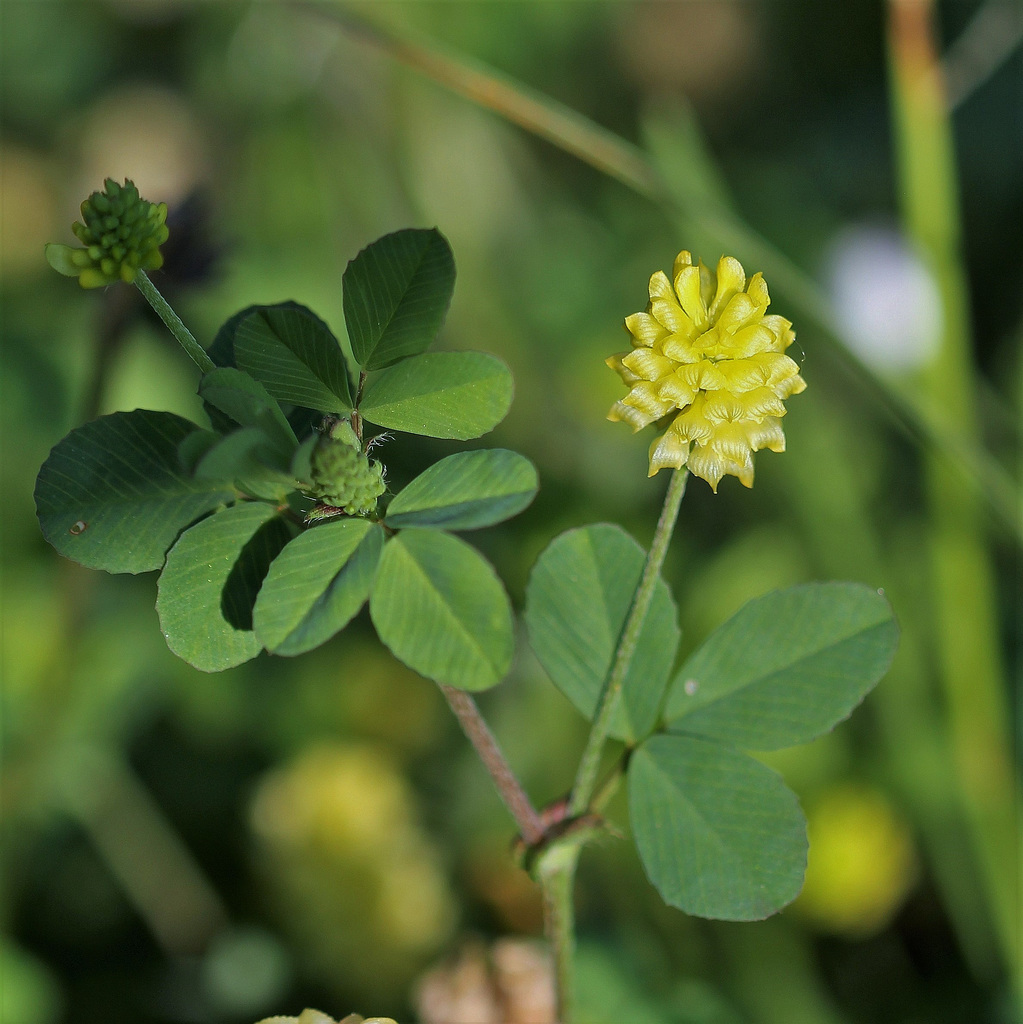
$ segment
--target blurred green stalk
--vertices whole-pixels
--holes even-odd
[[[83,743],[64,751],[59,764],[59,782],[66,809],[81,823],[127,897],[163,951],[169,955],[199,955],[228,921],[227,911],[214,887],[150,794],[116,749]]]
[[[981,507],[933,445],[924,449],[929,502],[936,650],[947,705],[949,740],[959,785],[959,794],[986,890],[987,908],[1018,1000],[1023,994],[1019,969],[1018,839],[1021,820],[1019,794],[1012,766],[1006,680],[1000,655],[993,570],[982,529]],[[957,181],[951,124],[933,36],[933,0],[889,0],[889,47],[894,128],[904,228],[939,289],[943,310],[943,328],[938,351],[919,376],[919,389],[933,416],[941,416],[955,432],[973,442],[978,436],[967,289],[962,262]]]

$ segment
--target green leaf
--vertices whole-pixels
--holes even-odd
[[[417,477],[392,500],[384,521],[388,527],[423,526],[440,527],[450,530],[467,530],[490,526],[516,515],[531,502],[538,488],[537,470],[528,459],[510,450],[494,449],[456,454],[439,461]]]
[[[527,588],[525,616],[531,646],[554,683],[588,719],[592,719],[642,573],[646,557],[642,547],[619,527],[608,524],[597,524],[563,533],[548,546],[534,565]],[[610,733],[631,742],[647,735],[654,726],[679,641],[677,608],[665,583],[659,578],[623,688]]]
[[[366,370],[380,369],[406,357],[422,353],[429,347],[443,323],[454,289],[455,267],[450,245],[436,229],[405,229],[382,237],[364,249],[349,263],[343,276],[343,310],[355,360]]]
[[[795,796],[775,772],[746,755],[695,736],[654,735],[634,752],[628,770],[630,814],[633,833],[646,874],[667,904],[699,917],[746,921],[766,918],[793,900],[802,886],[807,850],[806,823]]]
[[[202,399],[231,418],[234,422],[244,427],[257,427],[264,433],[276,452],[288,457],[282,465],[286,466],[298,444],[297,438],[276,400],[270,396],[262,385],[248,374],[235,368],[222,367],[203,375],[199,384],[198,393]]]
[[[196,468],[201,460],[221,439],[221,435],[215,431],[196,429],[182,439],[177,448],[179,466],[189,474],[194,474]],[[230,479],[229,475],[220,476],[221,480]]]
[[[328,640],[351,620],[368,598],[383,546],[383,531],[379,525],[362,519],[343,518],[308,530],[290,542],[273,563],[257,599],[253,613],[254,629],[262,644],[276,654],[291,656],[313,649]]]
[[[256,427],[243,427],[225,436],[218,436],[216,441],[200,457],[194,472],[197,479],[208,480],[231,480],[267,478],[279,478],[283,475],[272,467],[277,460],[264,431]]]
[[[305,307],[293,302],[287,302],[272,306],[260,306],[250,310],[234,329],[233,348],[238,367],[263,384],[269,394],[278,400],[325,412],[344,412],[352,409],[353,401],[346,363],[338,342],[326,324]]]
[[[206,519],[184,532],[167,556],[166,565],[159,578],[157,608],[162,630],[171,650],[194,667],[209,672],[225,670],[253,658],[263,648],[252,629],[252,610],[261,584],[271,563],[291,537],[289,529],[272,506],[258,501],[233,506]]]
[[[488,354],[476,352],[445,352],[420,355],[405,360],[371,378],[365,388],[360,410],[367,420],[384,427],[432,437],[466,440],[477,437],[493,429],[506,415],[512,401],[513,383],[510,371],[502,361]]]
[[[222,324],[206,352],[218,367],[237,367],[234,352],[234,340],[238,327],[251,313],[259,308],[257,305],[250,305],[237,312]]]
[[[438,531],[412,528],[401,532],[386,544],[370,600],[370,614],[381,639],[401,661],[424,676],[461,689],[479,691],[498,684],[507,672],[515,649],[510,601],[492,567],[475,549],[456,537]]]
[[[888,669],[897,645],[897,627],[886,599],[877,591],[857,582],[828,582],[796,586],[752,600],[710,636],[684,664],[672,684],[665,712],[671,729],[715,738],[744,749],[771,750],[808,742],[846,718]]]
[[[236,496],[229,480],[195,480],[181,463],[177,449],[192,435],[206,433],[194,424],[172,413],[138,410],[101,417],[72,431],[54,447],[39,473],[34,496],[43,536],[62,554],[88,567],[115,572],[139,573],[159,568],[179,532],[199,517]]]
[[[44,248],[45,257],[52,269],[65,276],[74,277],[79,277],[83,268],[78,266],[74,261],[72,257],[74,253],[83,251],[80,247],[76,249],[64,244],[54,243],[47,243]]]

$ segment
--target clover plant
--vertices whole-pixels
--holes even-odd
[[[573,1019],[573,878],[581,848],[608,830],[601,809],[620,782],[627,783],[631,832],[648,877],[666,903],[689,914],[736,921],[762,919],[785,907],[801,889],[807,853],[806,823],[795,796],[776,773],[750,754],[806,743],[844,720],[887,670],[897,643],[897,629],[884,595],[862,582],[815,582],[771,593],[748,603],[694,650],[681,651],[677,606],[660,571],[689,476],[700,477],[714,489],[729,474],[752,487],[754,451],[784,451],[784,401],[807,386],[786,350],[794,338],[791,322],[768,311],[768,285],[727,256],[711,271],[683,250],[668,275],[651,276],[648,308],[625,319],[632,350],[607,360],[630,389],[609,415],[638,429],[656,425],[648,472],[673,471],[649,552],[613,523],[582,526],[554,538],[531,570],[523,613],[529,642],[552,682],[593,725],[569,797],[540,812],[533,807],[470,696],[502,683],[516,652],[515,612],[495,569],[461,533],[500,523],[525,509],[539,489],[538,474],[527,456],[505,449],[464,450],[437,461],[395,494],[389,491],[382,432],[467,441],[488,433],[508,413],[514,386],[505,363],[485,352],[431,351],[456,282],[453,254],[439,230],[408,229],[385,235],[358,253],[343,273],[343,307],[350,357],[323,319],[295,302],[250,306],[228,319],[207,348],[198,345],[145,273],[159,268],[166,207],[141,200],[133,184],[111,182],[84,203],[79,248],[48,246],[50,265],[90,288],[121,280],[138,286],[197,365],[208,426],[161,411],[118,412],[79,426],[56,445],[39,473],[35,496],[42,532],[59,553],[92,568],[131,573],[159,571],[157,612],[170,649],[207,673],[230,668],[266,652],[292,658],[329,641],[366,605],[379,638],[403,663],[439,685],[516,820],[521,861],[544,890],[547,931],[554,952],[562,1024]],[[607,739],[621,740],[623,752],[604,780],[598,777]]]

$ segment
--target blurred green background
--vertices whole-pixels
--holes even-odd
[[[510,416],[484,443],[520,449],[539,465],[542,492],[525,515],[473,538],[496,564],[519,607],[531,561],[562,528],[610,519],[649,542],[665,481],[645,479],[647,442],[603,418],[622,388],[602,360],[624,346],[623,317],[645,306],[647,277],[688,247],[710,263],[726,250],[767,275],[776,311],[793,319],[807,393],[789,402],[787,455],[760,454],[755,490],[691,483],[665,572],[680,601],[684,653],[752,595],[806,579],[851,577],[885,589],[902,624],[896,666],[850,723],[816,743],[770,759],[800,794],[811,825],[807,891],[778,918],[751,926],[694,920],[660,905],[628,843],[608,843],[584,855],[578,892],[585,1019],[595,1024],[1001,1024],[1018,1019],[1017,789],[1012,701],[1021,645],[1017,457],[1020,428],[1023,253],[1020,18],[1016,4],[940,3],[934,25],[947,76],[959,190],[940,173],[945,113],[894,87],[883,5],[792,2],[380,2],[343,8],[420,41],[401,62],[327,6],[144,0],[6,0],[0,12],[2,128],[3,556],[3,1016],[4,1024],[241,1022],[314,1005],[341,1018],[352,1009],[430,1023],[542,1022],[508,996],[508,977],[536,974],[532,947],[506,943],[540,934],[539,895],[510,859],[511,824],[435,689],[382,651],[365,617],[327,646],[295,661],[266,658],[211,678],[174,659],[158,633],[153,576],[112,578],[63,561],[42,541],[33,515],[32,480],[52,444],[86,417],[141,406],[202,418],[192,366],[126,286],[87,294],[45,267],[43,242],[68,241],[79,202],[108,176],[133,178],[146,198],[171,205],[167,266],[154,279],[202,342],[237,308],[292,299],[309,305],[342,335],[341,272],[368,241],[403,226],[438,226],[452,243],[460,275],[441,346],[492,350],[512,366],[518,390]],[[522,645],[511,677],[480,703],[538,804],[565,794],[584,738],[581,722]],[[536,115],[556,141],[545,141],[407,65],[439,54],[493,69],[547,96]],[[652,197],[564,150],[556,101],[648,152],[668,198]],[[400,435],[380,450],[396,487],[455,443],[416,450]],[[905,410],[917,410],[934,429],[904,430]],[[858,351],[869,372],[843,355],[837,335]],[[507,1016],[486,1016],[501,989]]]

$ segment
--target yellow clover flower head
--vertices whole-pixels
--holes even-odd
[[[46,245],[46,257],[52,268],[67,276],[76,277],[83,288],[96,288],[119,281],[131,284],[140,270],[156,270],[164,263],[159,248],[168,238],[166,203],[155,204],[142,199],[132,181],[125,179],[123,186],[108,178],[103,192],[94,192],[81,205],[82,221],[74,224],[71,229],[84,246],[75,247],[54,243]]]
[[[625,318],[625,325],[632,338],[632,350],[606,360],[630,389],[628,395],[614,404],[607,418],[629,423],[635,432],[653,422],[666,430],[650,445],[649,476],[664,468],[684,468],[709,482],[715,493],[721,478],[733,474],[747,487],[754,485],[753,453],[765,447],[781,453],[786,445],[780,418],[785,415],[785,399],[806,389],[797,364],[784,353],[795,337],[790,320],[766,312],[771,298],[761,273],[747,280],[743,267],[734,257],[722,256],[714,273],[684,250],[674,260],[672,281],[660,270],[650,278],[648,309]]]

